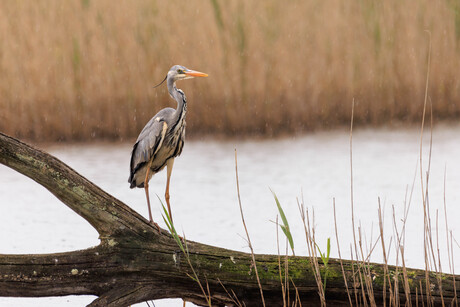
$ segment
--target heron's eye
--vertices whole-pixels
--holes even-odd
[[[178,74],[183,74],[184,73],[183,70],[179,69],[177,71]]]

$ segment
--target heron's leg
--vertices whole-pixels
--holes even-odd
[[[144,182],[144,186],[147,200],[150,223],[154,224],[159,232],[160,232],[160,228],[158,224],[154,222],[152,216],[150,203],[149,196],[149,192],[148,188],[149,186],[148,184],[149,178],[148,178],[150,170],[151,162],[152,161],[150,161],[147,166],[146,176]]]
[[[149,188],[148,181],[148,177],[150,169],[151,168],[147,167],[145,180],[144,181],[144,185],[147,201],[148,206],[148,210],[150,222],[153,222],[153,218],[152,217],[150,203],[149,197],[149,193],[148,186]],[[149,165],[147,166],[150,166],[150,162]]]
[[[168,209],[169,214],[171,219],[171,223],[173,221],[171,209],[170,204],[170,196],[169,191],[170,179],[173,167],[174,162],[174,158],[172,158],[167,161],[167,179],[165,195],[165,199],[167,203]]]

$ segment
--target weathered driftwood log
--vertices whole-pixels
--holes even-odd
[[[99,297],[89,306],[124,306],[143,301],[164,298],[182,298],[200,305],[207,305],[198,283],[189,277],[192,272],[188,263],[172,236],[165,231],[160,234],[144,218],[120,201],[105,192],[54,157],[8,136],[0,134],[0,162],[29,177],[46,188],[65,204],[90,223],[99,233],[100,245],[84,250],[54,254],[32,255],[0,255],[0,296],[33,297],[75,295],[95,295]],[[234,297],[247,306],[258,306],[262,304],[253,265],[249,254],[188,241],[191,263],[205,289],[209,289],[213,306],[235,305]],[[304,306],[320,304],[317,286],[309,257],[288,257],[290,282],[289,295],[292,301],[297,291]],[[277,255],[256,255],[256,261],[264,296],[268,306],[282,306],[283,299]],[[329,305],[341,305],[349,302],[339,261],[332,258],[329,262],[329,271],[325,296]],[[359,276],[352,277],[358,265],[344,260],[345,273],[353,299],[363,300],[366,286]],[[384,286],[384,265],[369,264],[375,301],[379,305],[383,304]],[[420,294],[420,285],[426,299],[425,270],[408,270],[411,300],[416,302],[416,293]],[[454,296],[454,277],[442,275],[442,290],[444,301],[449,304]],[[429,273],[432,301],[438,304],[441,300],[440,289],[435,274]],[[399,289],[399,298],[404,301],[406,297],[402,285]],[[455,276],[456,289],[460,288],[459,277]],[[395,267],[390,267],[390,276],[394,276]],[[385,296],[389,297],[387,281]],[[319,262],[323,274],[325,267]],[[358,290],[356,296],[352,286]],[[281,269],[284,277],[284,264]]]

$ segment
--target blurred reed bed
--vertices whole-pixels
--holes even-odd
[[[125,139],[135,138],[146,122],[161,108],[176,105],[168,96],[166,87],[153,89],[173,64],[179,64],[208,73],[210,77],[200,82],[186,82],[177,84],[188,96],[188,134],[247,135],[272,135],[335,127],[350,122],[351,100],[355,98],[355,124],[375,125],[419,122],[423,102],[429,37],[428,30],[432,39],[432,60],[429,92],[435,117],[442,119],[457,119],[460,113],[460,3],[455,0],[386,1],[356,0],[225,1],[221,0],[199,1],[116,1],[101,0],[61,1],[57,0],[25,1],[4,0],[0,5],[0,131],[20,137],[38,140],[88,140],[94,138]]]

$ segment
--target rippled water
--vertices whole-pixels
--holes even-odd
[[[276,219],[277,209],[269,188],[276,192],[283,206],[293,231],[297,255],[306,255],[306,250],[303,230],[297,205],[297,198],[302,198],[310,211],[314,210],[317,242],[324,248],[328,237],[332,239],[331,257],[337,257],[332,205],[335,198],[342,255],[349,259],[352,237],[350,196],[350,154],[349,133],[336,131],[316,133],[300,137],[261,141],[188,141],[181,156],[175,162],[170,191],[172,208],[176,227],[191,240],[237,250],[248,251],[240,217],[236,191],[234,148],[238,150],[238,163],[241,197],[246,221],[256,253],[276,253],[276,229],[272,221]],[[420,132],[415,130],[360,130],[353,134],[353,165],[355,222],[361,226],[366,246],[378,237],[378,197],[385,211],[385,234],[388,245],[393,234],[391,210],[394,204],[397,226],[401,227],[404,204],[408,204],[413,181],[414,185],[406,232],[406,266],[424,268],[423,249],[423,215],[421,199],[420,171],[417,167],[420,157]],[[97,231],[43,188],[29,179],[0,164],[0,253],[47,253],[81,249],[98,244]],[[53,145],[44,148],[105,190],[147,217],[147,207],[143,189],[130,190],[127,181],[131,144],[85,145]],[[460,215],[460,127],[443,127],[434,129],[429,189],[430,206],[434,226],[437,210],[439,210],[439,232],[441,252],[446,251],[443,203],[445,194],[450,228],[455,236],[460,232],[455,222]],[[0,306],[83,306],[95,298],[90,296],[73,297],[62,298],[24,299],[0,298]],[[162,224],[160,205],[154,193],[163,198],[166,174],[162,171],[150,181],[154,219]],[[422,169],[426,172],[428,164],[429,133],[425,132]],[[155,306],[178,306],[178,300],[157,301]],[[383,261],[378,247],[372,255],[372,261]],[[448,271],[448,258],[443,257],[443,270]],[[456,271],[460,272],[460,261],[456,262]],[[394,245],[390,251],[394,262]],[[454,256],[460,251],[455,245]],[[444,195],[444,173],[446,182]]]

